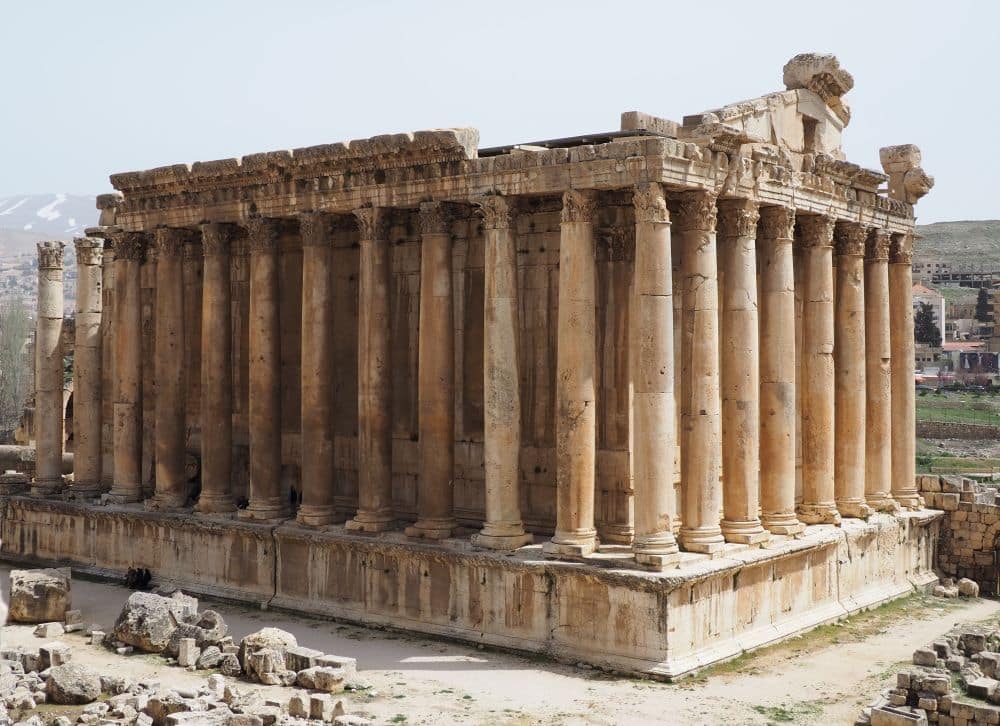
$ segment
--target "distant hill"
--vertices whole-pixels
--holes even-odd
[[[950,262],[953,267],[977,267],[982,266],[983,270],[995,271],[1000,270],[1000,220],[943,222],[916,226],[916,232],[923,238],[916,241],[915,250],[915,261],[935,261]]]
[[[0,197],[0,255],[33,251],[36,242],[46,240],[68,240],[81,235],[86,227],[96,225],[100,214],[95,207],[96,197],[92,195],[76,195],[60,193],[30,194]]]

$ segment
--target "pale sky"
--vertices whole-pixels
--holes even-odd
[[[618,129],[620,111],[640,110],[673,119],[781,89],[782,64],[799,51],[834,52],[856,81],[846,99],[854,111],[843,141],[849,160],[879,170],[878,147],[913,142],[923,150],[923,168],[937,179],[935,189],[916,206],[919,222],[1000,217],[993,148],[1000,119],[1000,3],[956,0],[800,2],[532,1],[323,2],[319,0],[199,0],[139,1],[17,0],[0,4],[0,195],[48,192],[93,193],[110,192],[109,173],[435,127],[476,126],[484,147]]]

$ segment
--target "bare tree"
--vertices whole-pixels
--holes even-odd
[[[0,300],[0,435],[14,429],[18,424],[32,384],[32,362],[27,352],[28,348],[27,344],[32,330],[32,322],[25,305],[19,297],[6,297]]]

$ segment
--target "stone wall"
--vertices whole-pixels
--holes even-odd
[[[942,439],[946,438],[972,440],[991,440],[1000,439],[1000,426],[985,424],[954,422],[926,421],[918,421],[916,429],[918,437]]]

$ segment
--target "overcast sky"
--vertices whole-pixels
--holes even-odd
[[[802,51],[834,52],[855,78],[855,89],[846,97],[854,113],[843,142],[849,160],[877,169],[879,146],[913,142],[922,149],[924,170],[936,177],[936,187],[917,207],[919,222],[1000,217],[993,156],[1000,114],[1000,2],[926,2],[669,2],[662,0],[435,2],[264,0],[76,1],[12,0],[0,6],[0,195],[42,192],[98,193],[109,191],[109,173],[434,127],[478,126],[483,147],[617,129],[620,111],[636,109],[673,119],[782,88],[781,66]]]

